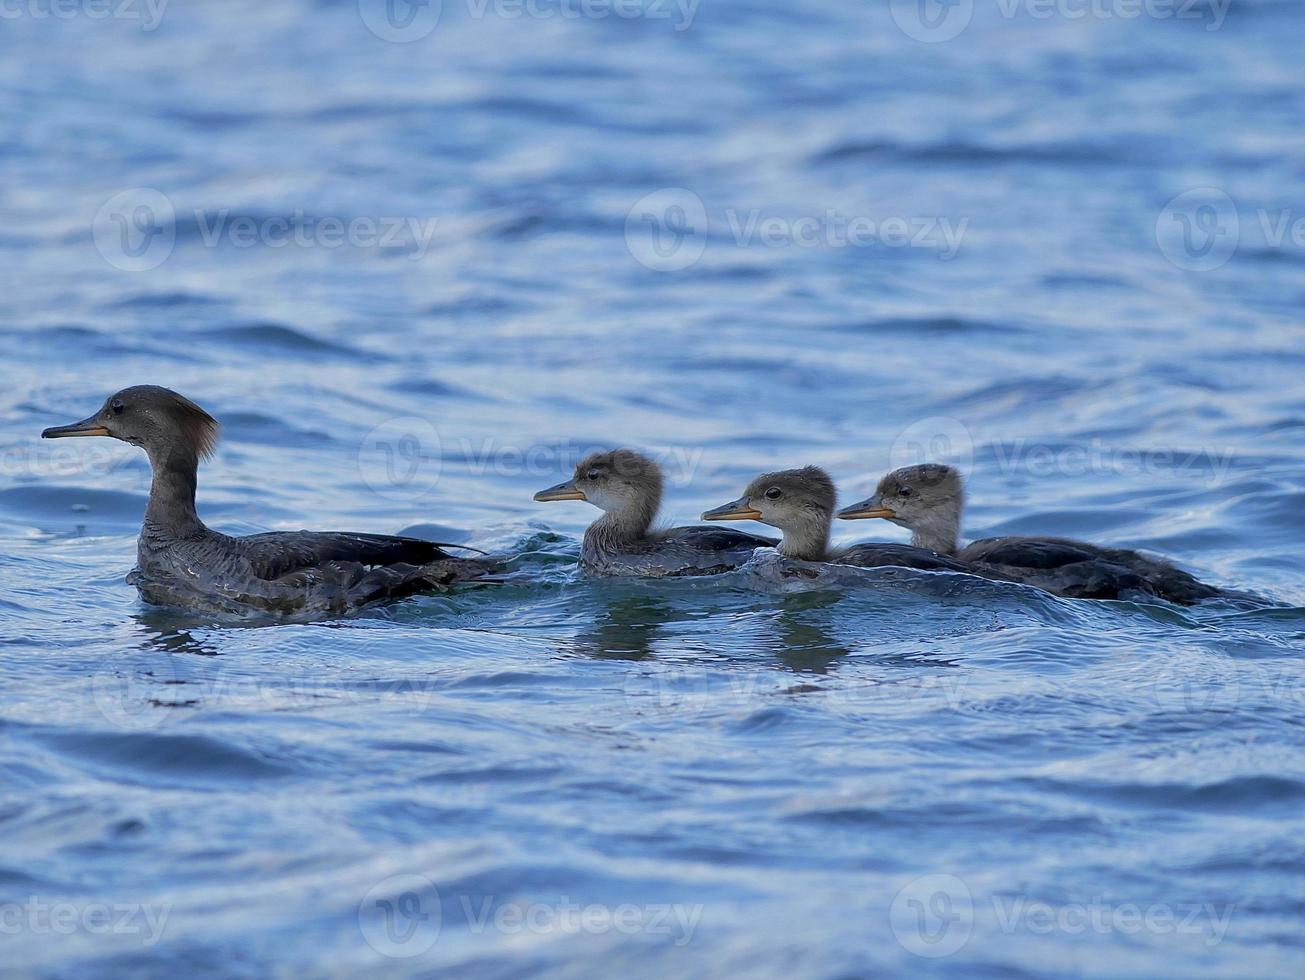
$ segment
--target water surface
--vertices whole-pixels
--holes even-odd
[[[1197,18],[1009,17],[983,1],[953,41],[916,41],[881,3],[702,0],[691,16],[568,17],[549,5],[517,18],[446,0],[435,28],[407,44],[380,39],[353,2],[170,4],[155,27],[129,18],[8,16],[3,24],[0,271],[0,684],[2,961],[19,976],[586,975],[1299,976],[1305,963],[1305,688],[1303,251],[1289,229],[1305,215],[1301,9],[1286,2],[1193,5]],[[916,453],[953,459],[970,473],[969,532],[1077,535],[1166,553],[1205,579],[1265,594],[1271,609],[1072,602],[1013,587],[884,571],[813,583],[784,579],[771,563],[703,582],[590,582],[573,572],[586,506],[530,502],[589,449],[619,444],[652,450],[668,467],[667,521],[690,522],[764,469],[815,462],[831,470],[849,502]],[[126,581],[149,480],[143,456],[116,442],[38,440],[42,427],[85,417],[115,388],[160,383],[193,396],[225,423],[220,451],[201,473],[200,514],[225,531],[325,526],[423,533],[522,555],[508,585],[413,599],[335,623],[236,624],[143,607]],[[846,541],[903,533],[863,522],[838,528]]]

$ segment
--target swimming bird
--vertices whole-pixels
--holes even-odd
[[[900,468],[883,477],[872,497],[843,509],[838,515],[842,519],[882,518],[912,531],[912,543],[977,565],[986,576],[992,574],[1071,598],[1117,599],[1129,593],[1144,593],[1183,605],[1218,596],[1247,597],[1205,584],[1166,561],[1125,549],[1107,548],[1065,538],[1016,536],[987,538],[960,548],[959,539],[964,503],[964,486],[961,474],[951,466],[931,463]]]
[[[590,454],[579,463],[572,478],[535,494],[534,500],[542,502],[572,500],[585,500],[605,512],[584,533],[580,559],[581,568],[594,574],[616,576],[677,576],[713,574],[731,570],[746,562],[757,548],[775,546],[777,540],[732,530],[697,526],[657,529],[653,527],[663,493],[663,477],[656,462],[628,448]]]
[[[762,474],[751,482],[740,498],[704,513],[701,518],[712,521],[756,520],[781,529],[784,537],[778,546],[779,553],[793,559],[871,567],[893,566],[940,571],[973,572],[968,564],[924,548],[890,543],[864,543],[831,550],[829,539],[833,517],[836,507],[836,490],[826,471],[814,466],[801,468]]]
[[[112,437],[144,449],[152,467],[152,484],[138,544],[137,567],[128,578],[146,601],[161,605],[215,608],[227,612],[342,613],[376,601],[439,588],[483,575],[498,566],[497,560],[452,557],[437,544],[418,539],[366,533],[291,531],[232,537],[208,528],[197,515],[195,500],[198,464],[212,454],[220,428],[216,420],[194,402],[167,388],[145,385],[126,388],[110,396],[96,413],[83,421],[44,429],[43,438]]]

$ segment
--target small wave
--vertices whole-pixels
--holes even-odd
[[[962,316],[937,316],[933,317],[909,317],[876,319],[849,324],[833,328],[840,331],[871,334],[876,333],[896,333],[912,336],[959,336],[975,334],[1014,334],[1027,332],[1025,328],[1013,324],[979,320]]]
[[[1026,781],[1040,790],[1128,807],[1163,807],[1211,812],[1243,812],[1250,808],[1286,806],[1297,808],[1305,801],[1305,781],[1285,777],[1262,776],[1239,776],[1205,784],[1123,782],[1117,783],[1071,783],[1059,780],[1037,779]]]
[[[375,360],[378,356],[362,352],[340,343],[311,336],[287,325],[271,322],[256,322],[201,331],[200,336],[230,343],[240,348],[251,348],[261,353],[272,352],[298,356],[345,357],[352,359]]]
[[[889,141],[844,142],[815,154],[808,161],[813,165],[820,166],[840,163],[889,160],[907,163],[929,163],[951,165],[1026,163],[1077,165],[1102,165],[1125,162],[1120,149],[1077,143],[1055,143],[1002,147],[952,141],[912,145]]]
[[[236,782],[284,777],[291,772],[289,768],[257,754],[206,735],[119,733],[96,732],[84,734],[40,734],[35,738],[69,760],[101,769],[105,767],[151,782],[159,778],[178,779],[184,782]]]
[[[29,520],[84,523],[93,522],[97,525],[139,525],[145,510],[147,500],[146,495],[77,486],[31,485],[0,489],[0,512],[21,516]]]
[[[211,307],[225,305],[227,301],[214,296],[198,293],[179,291],[153,293],[136,293],[103,305],[102,309],[111,310],[152,309],[173,310],[188,307]]]

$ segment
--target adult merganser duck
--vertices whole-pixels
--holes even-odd
[[[126,388],[109,397],[98,412],[81,422],[48,428],[41,434],[45,438],[108,436],[145,449],[152,467],[152,485],[138,545],[138,565],[129,578],[147,602],[169,606],[202,607],[230,612],[343,613],[376,601],[444,587],[461,580],[476,578],[499,566],[497,560],[454,558],[437,544],[412,538],[363,533],[292,531],[233,537],[208,529],[196,513],[195,500],[198,464],[213,453],[219,423],[195,403],[167,388],[145,385]]]
[[[702,515],[704,520],[719,521],[755,520],[782,529],[783,538],[778,547],[779,553],[793,559],[871,567],[895,566],[927,570],[973,572],[968,564],[924,548],[890,543],[864,543],[831,550],[829,541],[832,520],[836,506],[836,490],[828,474],[818,467],[807,467],[763,474],[752,481],[739,499],[708,511]]]
[[[653,460],[631,449],[592,453],[579,463],[572,478],[535,494],[535,501],[585,500],[605,512],[584,533],[580,559],[581,568],[593,574],[616,576],[677,576],[713,574],[731,570],[746,562],[757,548],[775,546],[777,540],[731,530],[694,526],[654,529],[653,524],[661,503],[663,484],[661,470]]]
[[[1070,598],[1118,599],[1130,593],[1143,593],[1184,605],[1219,596],[1252,598],[1242,593],[1231,593],[1206,584],[1167,562],[1127,549],[1107,548],[1065,538],[1016,536],[987,538],[959,548],[959,537],[964,503],[964,485],[960,472],[951,466],[931,463],[900,468],[883,477],[872,497],[839,511],[841,519],[882,518],[912,531],[912,543],[975,564],[982,574],[1018,581]]]

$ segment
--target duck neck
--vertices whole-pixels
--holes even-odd
[[[912,526],[912,544],[917,547],[931,550],[944,555],[953,555],[957,552],[961,517],[959,508],[939,509],[924,520]]]
[[[659,506],[659,500],[655,497],[634,500],[621,508],[607,511],[589,526],[585,534],[585,549],[606,552],[616,551],[634,544],[647,537]]]
[[[198,460],[193,452],[183,447],[149,452],[152,470],[152,481],[145,519],[145,529],[157,536],[184,537],[205,529],[195,510]]]
[[[830,521],[828,515],[822,516],[813,514],[806,520],[783,528],[783,538],[777,550],[786,557],[808,561],[821,561],[826,559],[829,553]]]

